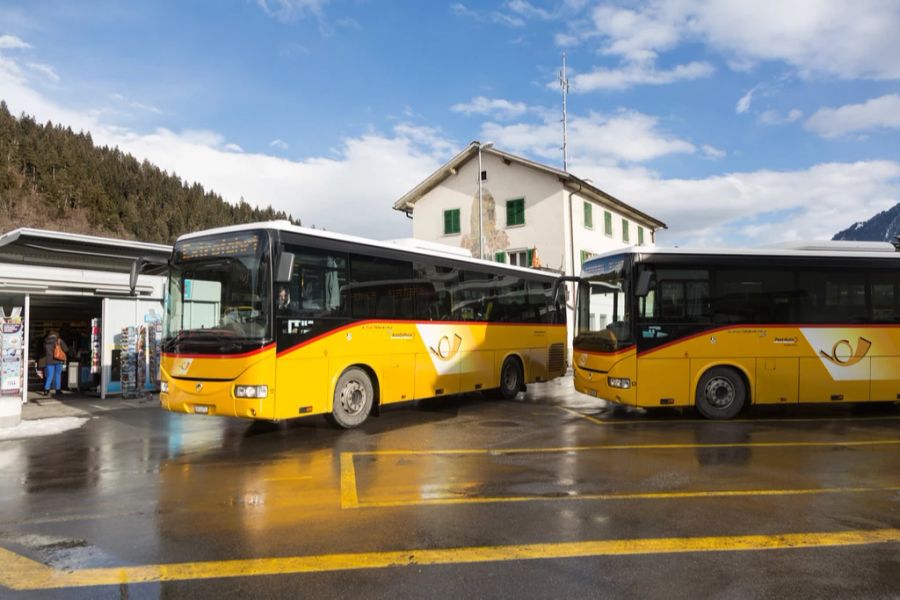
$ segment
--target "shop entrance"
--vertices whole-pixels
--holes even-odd
[[[100,325],[103,314],[102,299],[95,297],[32,295],[30,295],[28,377],[28,389],[33,392],[43,388],[43,377],[39,369],[43,367],[45,354],[44,339],[51,330],[56,332],[69,349],[62,377],[62,389],[99,393],[101,349]]]

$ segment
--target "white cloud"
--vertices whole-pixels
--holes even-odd
[[[48,80],[54,83],[59,83],[60,78],[53,68],[49,65],[43,63],[29,62],[25,64],[32,70],[40,74]]]
[[[114,146],[150,162],[188,182],[197,182],[234,203],[243,197],[252,205],[269,205],[288,212],[306,224],[375,238],[406,237],[410,235],[410,221],[391,208],[393,202],[441,164],[458,146],[445,138],[439,130],[402,123],[389,132],[372,132],[344,139],[330,157],[313,157],[296,161],[259,153],[240,153],[219,133],[202,130],[176,132],[163,128],[147,133],[120,127],[103,120],[104,111],[74,109],[35,90],[15,62],[0,55],[0,89],[13,115],[24,112],[35,116],[38,122],[52,121],[90,132],[96,144]]]
[[[758,120],[759,123],[765,125],[781,125],[795,122],[802,118],[803,114],[801,110],[795,108],[790,110],[787,114],[782,114],[773,109],[766,110],[759,115]]]
[[[234,143],[226,143],[223,147],[226,151],[240,153],[244,152],[243,148],[239,145]]]
[[[724,55],[728,62],[746,69],[755,61],[780,61],[791,65],[807,76],[822,75],[850,78],[900,79],[900,37],[896,33],[900,28],[900,4],[894,0],[797,0],[790,2],[779,0],[715,0],[645,0],[633,8],[604,5],[593,10],[593,27],[576,33],[584,40],[600,38],[601,51],[631,61],[653,61],[660,54],[687,42],[699,42]]]
[[[900,94],[890,94],[869,100],[863,103],[846,105],[836,108],[822,108],[812,115],[805,123],[806,128],[825,138],[834,138],[853,133],[875,131],[881,129],[900,129]]]
[[[622,162],[643,162],[674,153],[693,153],[697,148],[691,143],[660,131],[657,118],[633,111],[622,110],[610,115],[592,113],[586,116],[570,115],[568,131],[570,153],[573,157],[573,162],[588,157],[593,161],[600,161],[607,164],[616,164]],[[534,124],[520,123],[506,125],[490,122],[483,124],[482,137],[496,142],[497,146],[513,152],[530,154],[546,160],[551,164],[558,162],[561,156],[562,131],[557,119],[548,116],[543,122]]]
[[[617,69],[608,69],[598,68],[588,73],[578,74],[571,78],[573,92],[587,92],[599,90],[623,90],[638,85],[664,85],[682,81],[690,81],[710,76],[714,70],[713,66],[708,63],[694,61],[686,64],[678,65],[668,70],[658,70],[652,63],[640,62],[627,64]],[[554,82],[547,85],[551,87],[558,84]]]
[[[114,101],[122,104],[128,107],[157,114],[162,114],[161,110],[155,106],[130,99],[118,93],[110,94],[109,98]]]
[[[330,0],[257,0],[257,4],[267,15],[275,18],[283,22],[288,22],[301,17],[309,15],[320,17],[323,15],[323,10]]]
[[[759,87],[757,86],[752,88],[739,99],[736,105],[735,110],[737,114],[744,114],[750,109],[753,95]]]
[[[543,20],[547,20],[553,18],[553,15],[548,11],[542,8],[537,7],[525,0],[509,0],[505,3],[505,7],[509,10],[527,18],[535,18]]]
[[[25,42],[19,37],[12,35],[0,35],[0,49],[26,49],[31,48],[31,45]]]
[[[700,150],[703,156],[711,160],[718,160],[724,158],[727,154],[725,151],[707,144],[703,144],[700,146]]]
[[[492,22],[512,28],[521,28],[525,26],[525,21],[522,17],[499,11],[492,11],[488,13],[480,13],[459,2],[450,5],[450,11],[453,15],[472,19],[481,22]]]
[[[782,241],[826,239],[857,221],[862,221],[896,204],[900,196],[900,162],[875,160],[850,163],[824,163],[799,171],[777,171],[767,170],[719,175],[701,179],[666,179],[643,168],[620,168],[585,162],[574,163],[572,171],[582,176],[591,178],[598,187],[667,223],[670,231],[661,233],[658,242],[663,245],[710,246],[751,246]]]
[[[468,102],[455,104],[450,107],[451,111],[461,113],[468,115],[478,114],[483,115],[494,115],[495,118],[506,119],[514,118],[525,114],[528,110],[528,106],[523,102],[513,102],[505,99],[493,98],[489,98],[482,96],[477,96]]]
[[[269,146],[285,151],[289,149],[289,144],[280,138],[276,138],[269,143]]]

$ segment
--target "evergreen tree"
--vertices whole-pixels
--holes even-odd
[[[205,190],[200,184],[189,185],[174,174],[169,174],[145,160],[141,162],[117,148],[95,147],[89,133],[74,133],[70,128],[48,122],[42,125],[29,115],[13,116],[4,101],[0,100],[0,232],[26,226],[171,244],[181,234],[202,229],[264,220],[285,219],[300,224],[283,211],[276,211],[272,207],[254,208],[242,198],[237,205],[230,204],[213,192]]]

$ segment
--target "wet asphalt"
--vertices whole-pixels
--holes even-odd
[[[613,408],[574,392],[568,379],[533,386],[515,402],[489,400],[478,395],[430,400],[391,408],[356,431],[337,431],[318,417],[278,424],[171,414],[152,407],[113,411],[95,417],[80,429],[45,438],[0,442],[0,548],[66,573],[98,568],[306,556],[548,544],[547,558],[486,560],[470,555],[443,565],[411,564],[382,568],[341,568],[324,572],[193,579],[79,587],[14,591],[0,585],[0,598],[224,598],[277,597],[330,598],[646,598],[650,597],[757,598],[781,597],[900,598],[900,542],[734,551],[717,546],[705,551],[560,558],[555,549],[568,542],[710,537],[723,540],[752,535],[777,540],[783,535],[900,529],[900,409],[896,406],[862,409],[840,406],[760,409],[735,422],[707,422],[688,412],[645,413]]]

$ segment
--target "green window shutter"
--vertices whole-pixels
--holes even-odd
[[[507,215],[507,226],[524,225],[525,221],[524,199],[515,199],[507,201],[506,209]]]
[[[592,218],[592,206],[590,202],[584,200],[584,224],[585,228],[589,229],[593,229]]]
[[[623,242],[630,242],[629,224],[627,220],[623,218],[622,221],[622,236]]]
[[[638,245],[644,245],[644,228],[640,226],[638,226]]]
[[[608,237],[613,235],[612,219],[612,214],[608,211],[604,211],[604,225],[605,233]]]
[[[591,253],[585,250],[581,250],[581,262],[582,266],[590,257]]]
[[[526,254],[526,265],[524,266],[531,267],[533,263],[533,249],[527,249]]]
[[[444,216],[444,234],[447,235],[460,233],[460,209],[452,209],[450,210],[445,210],[443,214]]]
[[[501,263],[506,263],[506,256],[505,252],[501,251],[495,253],[495,261]]]

